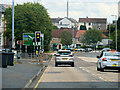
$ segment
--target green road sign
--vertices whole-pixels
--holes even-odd
[[[23,37],[24,45],[33,45],[33,38],[35,38],[35,34],[33,33],[23,33]]]

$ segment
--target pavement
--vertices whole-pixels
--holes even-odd
[[[1,69],[2,71],[2,88],[23,88],[28,84],[30,80],[36,78],[36,76],[41,72],[39,71],[43,69],[43,66],[49,65],[48,64],[49,60],[45,61],[43,61],[43,65],[37,64],[36,62],[22,62],[22,64],[16,64],[13,66],[8,66],[7,68],[3,68]]]
[[[38,78],[36,80],[33,84],[31,84],[30,88],[38,89],[47,88],[73,88],[73,89],[74,90],[74,88],[108,88],[112,88],[113,90],[118,89],[118,77],[119,73],[116,71],[109,70],[104,72],[100,72],[96,70],[96,55],[99,55],[99,53],[79,53],[75,54],[75,67],[72,67],[68,65],[60,65],[57,67],[55,67],[54,57],[53,59],[49,64],[49,65],[42,75]],[[91,60],[89,58],[95,59],[91,62],[87,60]],[[83,58],[85,59],[82,59]]]

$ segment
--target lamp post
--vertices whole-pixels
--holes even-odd
[[[116,28],[115,26],[116,36],[116,52],[117,50],[117,15],[110,15],[115,17],[115,22]]]
[[[14,0],[12,0],[12,50],[14,50]]]
[[[109,49],[110,47],[110,31],[111,25],[109,23]]]

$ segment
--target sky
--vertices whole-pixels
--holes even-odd
[[[120,0],[103,0],[105,1],[101,0],[68,0],[69,4],[69,17],[73,18],[78,21],[80,17],[81,18],[86,18],[88,16],[90,18],[107,18],[108,22],[108,23],[113,22],[111,21],[115,19],[116,18],[110,15],[118,15],[118,1]],[[67,17],[67,0],[14,0],[15,4],[22,4],[28,2],[37,2],[43,5],[47,10],[51,18],[55,18],[60,17],[62,18]],[[12,0],[0,0],[0,4],[12,4]]]

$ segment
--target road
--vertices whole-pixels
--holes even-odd
[[[54,57],[49,64],[49,65],[41,76],[37,79],[36,80],[30,87],[31,88],[37,89],[38,88],[118,88],[118,75],[119,73],[117,71],[107,70],[104,72],[100,72],[96,70],[96,63],[97,59],[95,57],[101,53],[76,53],[75,56],[75,67],[72,67],[68,65],[60,65],[59,67],[55,67],[54,62]]]

